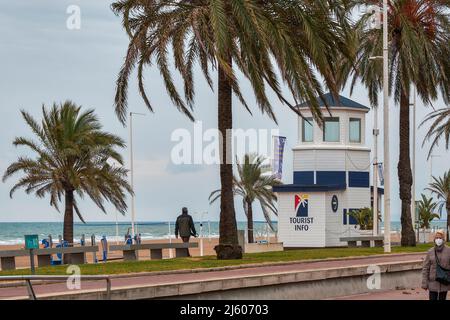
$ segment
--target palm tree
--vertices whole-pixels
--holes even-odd
[[[333,61],[339,50],[345,51],[346,47],[341,38],[348,20],[344,6],[340,1],[333,1],[223,0],[162,0],[158,1],[130,0],[119,0],[112,4],[112,10],[123,18],[123,25],[130,38],[128,50],[118,77],[115,101],[115,111],[122,123],[126,120],[128,82],[133,69],[137,67],[137,73],[139,92],[148,108],[153,111],[144,86],[144,68],[155,64],[162,76],[167,92],[175,106],[193,121],[194,86],[193,67],[198,64],[209,86],[213,89],[211,70],[217,70],[218,112],[218,129],[221,137],[220,168],[221,193],[219,243],[215,248],[218,259],[234,259],[242,257],[242,248],[238,246],[237,229],[233,199],[233,173],[231,148],[232,110],[232,93],[250,113],[250,108],[243,96],[236,75],[236,68],[250,82],[259,108],[272,119],[277,121],[266,93],[267,86],[273,91],[282,103],[301,115],[295,104],[306,100],[311,101],[311,109],[319,124],[323,116],[315,97],[323,95],[322,87],[317,75],[322,75],[328,88],[337,94],[334,78],[336,66]],[[169,54],[173,57],[174,69],[179,72],[184,85],[184,100],[173,80]],[[280,84],[280,79],[286,84],[295,103],[290,103],[283,93]]]
[[[282,183],[277,179],[275,175],[268,175],[271,169],[269,165],[264,165],[265,158],[254,154],[245,154],[242,164],[237,161],[238,177],[234,177],[233,181],[234,185],[233,187],[234,194],[242,197],[244,211],[247,217],[248,243],[254,243],[253,210],[252,204],[255,200],[259,201],[264,216],[272,231],[274,231],[270,213],[277,215],[277,210],[274,203],[277,199],[275,194],[271,188]],[[221,190],[219,189],[212,192],[209,197],[210,203],[214,202],[221,197]]]
[[[440,215],[435,212],[437,205],[437,203],[433,201],[433,197],[427,198],[426,195],[422,194],[421,199],[418,204],[418,210],[419,214],[420,228],[427,229],[431,228],[430,227],[430,223],[435,219],[439,219]]]
[[[445,146],[448,151],[450,143],[450,108],[443,108],[430,113],[421,124],[421,126],[425,123],[433,120],[432,124],[427,133],[423,142],[424,145],[427,140],[432,140],[428,156],[429,158],[435,146],[437,146],[440,139],[444,138],[445,142]]]
[[[450,241],[449,230],[450,232],[450,169],[441,177],[433,177],[433,181],[429,185],[428,190],[437,195],[437,198],[440,200],[438,204],[439,206],[439,210],[442,212],[443,207],[445,206],[447,213],[447,242]]]
[[[79,209],[75,194],[82,199],[86,194],[105,214],[104,200],[111,202],[121,213],[125,213],[127,206],[125,202],[125,192],[132,192],[127,180],[127,171],[123,166],[122,156],[113,148],[117,147],[124,148],[124,142],[118,136],[102,131],[102,126],[92,110],[81,112],[81,108],[70,101],[66,101],[58,105],[54,103],[50,110],[42,106],[43,118],[41,124],[25,111],[21,111],[23,118],[38,140],[34,140],[24,137],[16,137],[13,143],[16,146],[26,146],[36,155],[32,157],[20,157],[8,167],[3,177],[3,181],[18,173],[24,174],[9,192],[11,197],[18,188],[24,188],[27,194],[34,193],[37,197],[42,198],[48,195],[50,199],[50,205],[54,207],[59,211],[59,204],[64,196],[65,205],[63,233],[64,240],[73,245],[73,232],[74,210],[82,222],[84,221]]]
[[[399,150],[398,173],[400,188],[402,233],[401,242],[402,246],[414,246],[416,241],[411,218],[411,196],[412,176],[410,158],[410,97],[411,85],[415,86],[420,97],[425,104],[429,104],[438,97],[439,90],[446,103],[450,98],[450,62],[448,58],[450,54],[449,38],[450,28],[448,13],[449,2],[445,0],[392,0],[388,2],[389,58],[389,88],[394,97],[396,103],[400,105],[399,130]],[[377,106],[378,102],[377,96],[382,87],[382,63],[372,61],[369,57],[380,56],[382,52],[382,29],[367,29],[366,24],[369,14],[364,14],[355,26],[356,35],[353,39],[357,42],[349,45],[350,48],[356,48],[356,62],[352,61],[341,63],[342,69],[341,73],[347,73],[342,77],[345,81],[348,75],[353,73],[352,86],[352,91],[358,77],[367,88],[372,106]],[[358,1],[364,3],[368,1]]]
[[[372,230],[373,228],[373,209],[368,207],[367,207],[357,210],[353,210],[348,213],[350,217],[351,216],[356,220],[356,224],[360,226],[360,230]],[[378,220],[382,221],[381,220],[381,217],[379,214]]]

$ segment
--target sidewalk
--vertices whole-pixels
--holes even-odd
[[[270,265],[235,269],[229,268],[225,270],[217,271],[198,271],[190,273],[176,273],[172,272],[168,273],[159,273],[155,274],[149,273],[142,275],[136,274],[131,276],[121,277],[114,277],[112,280],[112,290],[120,288],[137,286],[165,284],[172,284],[195,281],[199,282],[216,279],[224,279],[248,276],[265,275],[274,275],[282,273],[291,272],[357,266],[381,263],[413,261],[422,259],[425,253],[413,253],[411,254],[399,254],[383,256],[350,258],[342,259],[329,259],[314,261],[304,261],[295,263]],[[75,293],[80,290],[68,290],[65,283],[54,283],[50,284],[37,284],[33,286],[38,299],[39,295],[60,294],[71,292]],[[8,299],[27,296],[27,291],[25,287],[10,287],[8,288],[0,288],[0,299]],[[105,286],[105,281],[88,281],[81,284],[81,290],[104,290]]]

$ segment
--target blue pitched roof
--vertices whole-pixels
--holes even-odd
[[[357,102],[343,96],[339,95],[339,100],[337,101],[331,93],[327,93],[323,96],[324,100],[323,100],[319,97],[316,98],[318,102],[321,107],[325,107],[327,103],[328,107],[342,107],[358,109],[363,110],[370,110],[369,108]],[[309,106],[309,101],[308,101],[296,106],[300,108],[305,107]]]

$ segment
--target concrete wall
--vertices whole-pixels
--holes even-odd
[[[262,287],[244,288],[224,291],[220,291],[177,297],[173,297],[168,299],[181,299],[204,300],[210,299],[217,300],[263,300],[267,299],[276,300],[315,300],[359,294],[370,292],[367,288],[367,276],[354,276],[346,278],[335,278],[322,280],[308,281],[300,283],[291,283],[275,285],[271,285]],[[420,270],[413,270],[394,274],[384,274],[382,278],[382,290],[387,290],[399,288],[419,288]]]

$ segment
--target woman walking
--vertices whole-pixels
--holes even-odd
[[[438,265],[444,269],[450,269],[450,248],[444,243],[444,232],[440,230],[435,233],[435,246],[428,251],[423,265],[422,274],[422,288],[429,291],[429,300],[446,300],[447,293],[450,289],[450,283],[437,279],[436,278],[437,269]]]

